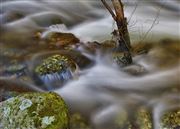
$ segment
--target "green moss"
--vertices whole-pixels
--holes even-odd
[[[70,67],[70,68],[74,69],[76,67],[73,61],[63,55],[55,55],[48,57],[49,58],[43,60],[42,64],[40,64],[40,65],[36,67],[35,72],[41,75],[49,74],[59,72]]]
[[[19,128],[21,129],[25,128],[32,129],[67,129],[68,123],[68,111],[66,106],[64,102],[60,96],[54,93],[49,92],[51,93],[29,93],[20,95],[16,97],[11,98],[1,103],[0,110],[0,123],[1,123],[0,127],[10,129],[15,129]]]
[[[162,128],[173,129],[177,129],[175,128],[179,129],[177,128],[180,127],[180,109],[175,110],[171,111],[164,113],[164,114],[161,119],[161,124]]]

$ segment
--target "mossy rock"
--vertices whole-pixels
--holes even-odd
[[[168,129],[179,129],[180,127],[180,109],[177,109],[167,112],[164,113],[161,118],[161,127],[165,129],[165,128]]]
[[[62,70],[67,69],[69,68],[73,70],[77,69],[76,68],[76,67],[75,63],[72,60],[68,58],[63,55],[58,54],[56,55],[51,56],[46,59],[43,60],[42,64],[40,64],[40,65],[36,67],[35,72],[41,75],[51,74],[55,73],[59,71],[64,71]]]
[[[50,92],[48,93],[28,93],[19,95],[15,97],[13,97],[7,100],[0,103],[0,128],[7,129],[67,129],[68,127],[68,111],[66,105],[61,97],[54,93]]]
[[[51,90],[56,89],[61,87],[70,80],[75,78],[79,76],[78,75],[77,73],[79,69],[81,70],[89,67],[93,65],[95,63],[89,59],[85,56],[80,53],[81,52],[70,50],[62,50],[60,51],[52,51],[40,53],[36,54],[31,57],[31,61],[28,65],[28,75],[32,77],[36,85],[37,84],[41,88],[45,90]]]
[[[69,80],[73,78],[73,73],[76,69],[76,63],[72,60],[64,55],[60,54],[56,54],[46,58],[47,59],[42,60],[42,62],[35,68],[35,72],[38,77],[40,83],[42,82],[46,87],[47,90],[51,90],[51,89],[56,87],[56,88],[62,85],[68,81]]]

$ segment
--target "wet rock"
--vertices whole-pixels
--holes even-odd
[[[73,75],[72,74],[76,69],[76,65],[74,61],[70,59],[63,55],[58,54],[49,57],[43,60],[42,63],[35,68],[35,72],[43,83],[48,87],[54,86],[56,85],[60,85],[72,78]]]
[[[27,94],[22,94],[15,97],[9,99],[0,103],[0,128],[7,129],[15,129],[20,128],[25,129],[23,128],[32,129],[67,129],[68,127],[68,111],[66,106],[62,98],[58,95],[54,93],[25,93]]]
[[[136,64],[132,64],[134,65],[130,65],[123,68],[123,72],[124,71],[131,75],[138,76],[145,75],[143,74],[147,73],[147,71],[143,66]]]
[[[97,51],[102,51],[104,53],[105,52],[106,53],[114,51],[113,50],[116,46],[116,45],[115,41],[111,40],[107,40],[105,41],[100,43],[96,41],[92,42],[87,42],[84,47],[87,51],[93,54]]]
[[[31,84],[24,81],[17,80],[12,78],[4,78],[0,77],[0,102],[12,97],[21,93],[30,92],[38,92],[42,91],[42,90]]]
[[[118,66],[123,67],[130,65],[132,62],[131,57],[132,56],[127,53],[117,52],[113,52],[112,54],[112,58],[113,60]]]
[[[69,46],[74,45],[80,42],[80,41],[74,34],[70,33],[60,33],[56,32],[56,33],[54,32],[52,33],[50,33],[47,38],[49,44],[54,45],[58,47],[65,47]]]
[[[80,53],[76,51],[64,50],[60,50],[62,51],[58,51],[46,52],[38,54],[32,57],[32,62],[29,63],[29,70],[28,70],[30,74],[35,81],[36,84],[40,85],[43,89],[48,90],[50,90],[61,87],[61,86],[69,80],[76,76],[78,69],[83,69],[89,67],[93,62],[86,57],[84,56]]]
[[[0,76],[15,76],[19,77],[25,75],[26,66],[27,65],[23,64],[18,63],[20,64],[16,63],[18,64],[13,64],[8,66],[4,66],[6,67],[0,69]]]
[[[7,91],[11,91],[22,92],[31,92],[38,91],[38,87],[37,89],[34,85],[32,85],[29,83],[27,83],[23,81],[10,78],[0,78],[0,89],[3,89]]]
[[[110,49],[111,50],[115,49],[117,44],[116,43],[114,40],[107,40],[101,43],[103,48],[106,49]]]
[[[180,109],[175,109],[177,110],[174,110],[167,112],[164,113],[161,118],[161,126],[162,128],[173,129],[179,129],[180,127]]]
[[[59,71],[61,71],[68,68],[69,66],[70,70],[72,70],[73,71],[76,67],[75,63],[73,61],[62,55],[53,55],[53,56],[46,58],[48,59],[43,60],[42,64],[41,65],[36,67],[35,72],[41,75],[55,73]]]

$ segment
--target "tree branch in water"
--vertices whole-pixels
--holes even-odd
[[[115,15],[114,13],[110,7],[106,2],[105,0],[101,0],[103,4],[107,9],[110,13],[115,21],[117,25],[118,31],[118,45],[115,51],[114,50],[115,54],[115,60],[120,66],[124,66],[128,65],[132,63],[132,59],[130,51],[131,46],[130,43],[130,39],[128,30],[127,25],[127,20],[125,16],[124,17],[124,12],[123,5],[121,1],[122,0],[111,0],[113,6],[115,11]],[[122,55],[123,52],[123,57]],[[120,53],[122,54],[119,54]]]

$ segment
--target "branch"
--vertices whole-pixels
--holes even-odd
[[[119,21],[123,21],[124,19],[124,14],[123,5],[120,0],[112,0],[113,5],[116,13],[117,20]]]
[[[127,20],[125,16],[124,18],[124,14],[123,5],[121,1],[122,0],[111,0],[112,3],[115,11],[115,15],[114,13],[110,7],[106,2],[105,0],[101,0],[104,5],[110,13],[115,21],[116,21],[117,26],[118,30],[118,35],[117,42],[118,40],[118,45],[114,51],[115,55],[115,58],[116,62],[120,65],[121,63],[121,66],[125,66],[132,63],[132,59],[130,51],[131,46],[130,45],[130,39],[128,30],[127,25]],[[123,57],[119,56],[119,53],[123,53]]]
[[[101,0],[103,4],[112,16],[115,21],[116,21],[116,17],[114,13],[110,7],[106,2],[105,0]]]

